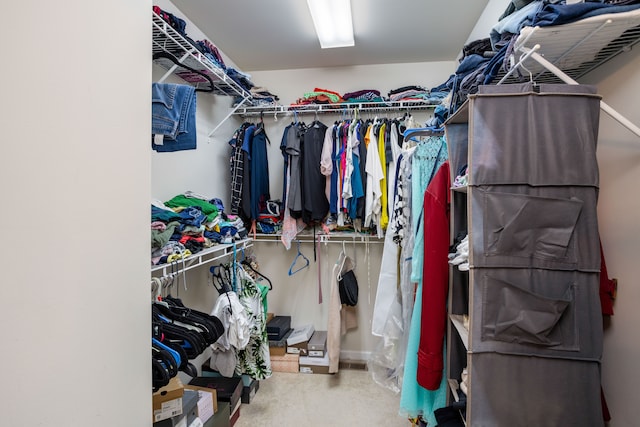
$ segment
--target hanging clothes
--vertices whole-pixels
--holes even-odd
[[[237,355],[237,351],[246,347],[250,339],[250,322],[236,292],[229,291],[219,295],[210,314],[219,318],[224,326],[225,333],[212,345],[213,353],[210,360],[210,367],[216,370],[226,377],[230,377],[234,374],[238,360]]]
[[[326,179],[322,172],[320,167],[322,159],[322,154],[327,126],[317,120],[305,129],[303,136],[301,167],[301,175],[303,202],[303,209],[302,218],[305,223],[309,224],[315,222],[322,221],[325,217],[329,210],[329,202],[326,197],[324,191]]]
[[[298,219],[302,214],[303,204],[301,174],[300,175],[302,148],[302,133],[304,126],[297,124],[293,124],[288,130],[286,137],[286,152],[289,157],[288,163],[290,167],[289,174],[289,188],[287,198],[287,207],[290,211],[291,216]]]
[[[370,125],[368,130],[369,144],[367,148],[366,169],[367,176],[366,181],[366,185],[365,220],[364,225],[366,229],[373,224],[377,224],[377,234],[379,238],[383,237],[380,221],[381,209],[381,195],[382,197],[381,183],[384,178],[384,175],[380,160],[377,139],[373,132],[374,125]]]
[[[418,361],[417,380],[420,385],[429,390],[434,390],[438,388],[443,378],[444,361],[443,354],[447,317],[446,313],[449,266],[448,262],[449,242],[449,224],[450,188],[451,184],[449,167],[449,163],[445,162],[439,169],[425,192],[423,206],[424,249],[422,308],[420,338],[420,343],[418,351]]]
[[[231,194],[230,213],[237,215],[239,214],[242,200],[244,177],[244,165],[246,154],[242,149],[244,137],[244,133],[246,129],[246,124],[244,124],[236,130],[228,143],[231,147],[230,165],[231,181]]]
[[[429,183],[439,168],[446,160],[448,155],[447,148],[444,136],[427,136],[425,140],[419,140],[414,157],[412,176],[412,209],[414,209],[413,221],[413,225],[412,229],[416,235],[412,259],[412,272],[411,279],[414,283],[420,281],[422,277],[423,245],[423,237],[422,208],[424,193]],[[404,135],[410,135],[411,130],[407,130]],[[416,207],[418,210],[416,214]]]
[[[261,123],[255,128],[251,142],[250,156],[251,174],[251,178],[250,217],[252,221],[257,221],[261,211],[266,211],[266,202],[270,199],[269,176],[269,172],[267,150],[267,144],[268,138],[265,130]]]
[[[344,273],[354,268],[352,260],[342,251],[338,260],[334,266],[331,277],[329,309],[327,331],[327,350],[329,358],[329,373],[337,373],[339,368],[339,361],[341,337],[349,330],[357,327],[357,314],[355,306],[342,305],[341,303],[338,285],[339,278]]]
[[[241,202],[239,214],[245,223],[250,223],[252,218],[251,213],[252,194],[251,192],[252,188],[251,181],[252,183],[251,149],[252,141],[256,126],[248,123],[244,133],[242,148],[244,160],[244,172],[242,177],[243,181],[242,187],[243,189],[241,197]]]
[[[420,337],[423,302],[423,249],[424,233],[422,224],[423,220],[424,194],[435,173],[447,159],[447,146],[443,136],[435,136],[429,135],[421,139],[415,137],[417,131],[407,130],[404,135],[405,141],[410,137],[414,139],[417,144],[412,157],[411,182],[411,216],[413,245],[410,258],[405,253],[403,259],[411,258],[410,277],[410,283],[417,283],[415,301],[412,313],[406,354],[404,375],[402,387],[400,409],[402,413],[414,418],[420,416],[431,425],[437,425],[433,411],[446,405],[447,386],[445,375],[436,390],[427,390],[418,383],[418,354],[420,343]],[[443,358],[447,350],[443,349]]]
[[[329,202],[331,199],[331,176],[333,172],[333,163],[332,159],[333,143],[333,133],[336,125],[328,126],[325,132],[325,136],[323,142],[323,146],[321,154],[320,169],[321,173],[325,176],[325,196]]]
[[[386,229],[389,221],[388,210],[387,204],[388,204],[387,196],[388,192],[387,187],[387,169],[388,163],[386,157],[387,157],[386,142],[386,136],[387,122],[381,124],[378,134],[378,148],[381,167],[383,173],[382,178],[380,181],[380,223],[378,228],[384,230]]]
[[[251,276],[240,266],[237,266],[237,271],[240,284],[239,300],[243,307],[249,321],[250,329],[250,336],[246,346],[238,351],[238,362],[235,371],[238,375],[246,374],[254,379],[261,380],[269,378],[272,374],[269,351],[269,345],[266,327],[266,314],[264,310],[262,290]]]

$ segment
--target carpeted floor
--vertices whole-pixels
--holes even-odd
[[[339,373],[334,375],[290,373],[275,372],[271,378],[261,381],[259,389],[250,404],[242,404],[238,421],[234,427],[342,427],[353,426],[410,427],[409,420],[398,415],[399,401],[400,397],[381,387],[373,381],[369,372],[362,370],[341,369]]]

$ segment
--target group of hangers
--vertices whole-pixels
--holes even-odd
[[[162,59],[167,59],[174,63],[175,65],[191,72],[197,74],[205,79],[209,83],[209,87],[207,88],[196,87],[195,92],[204,92],[209,93],[215,91],[215,86],[213,81],[210,76],[202,71],[192,68],[181,62],[177,58],[171,54],[165,51],[161,51],[153,54],[153,60]]]
[[[240,260],[234,260],[234,262],[215,265],[210,267],[211,279],[212,284],[221,296],[222,295],[230,291],[237,292],[237,268],[247,268],[257,276],[262,279],[266,280],[269,286],[269,290],[273,290],[273,285],[270,279],[265,275],[254,268],[251,263],[246,257],[243,248],[240,252]]]
[[[170,263],[171,271],[168,273],[160,277],[151,277],[151,285],[152,301],[157,301],[162,296],[164,292],[175,284],[177,293],[179,288],[180,276],[182,272],[182,280],[185,291],[187,290],[186,273],[185,274],[184,264],[182,269],[180,268],[180,264],[177,260]],[[183,265],[184,263],[184,257],[183,259]]]

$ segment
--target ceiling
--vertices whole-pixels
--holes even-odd
[[[489,0],[351,0],[354,25],[355,47],[321,49],[315,33],[306,0],[171,0],[222,52],[230,57],[240,70],[253,71],[344,66],[374,64],[443,61],[452,61],[457,58]]]

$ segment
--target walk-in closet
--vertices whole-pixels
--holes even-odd
[[[284,0],[275,2],[158,0],[141,2],[37,4],[15,2],[6,6],[3,26],[4,148],[0,171],[6,196],[3,211],[4,325],[2,361],[6,368],[0,413],[0,426],[31,426],[372,426],[397,427],[636,426],[640,413],[634,385],[640,382],[637,306],[640,300],[634,267],[639,250],[640,115],[635,95],[640,89],[640,1],[447,1]],[[334,28],[353,28],[352,40],[324,42],[316,34],[315,3],[346,3],[349,13],[330,12]]]

